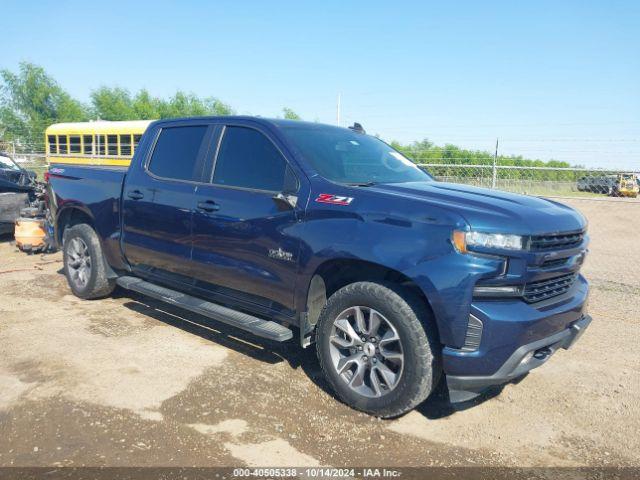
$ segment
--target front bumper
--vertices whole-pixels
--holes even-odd
[[[490,387],[507,383],[523,375],[544,363],[560,348],[568,349],[579,339],[593,319],[588,315],[583,315],[580,319],[574,322],[567,328],[555,334],[521,346],[515,350],[496,372],[487,376],[465,376],[447,375],[447,383],[451,403],[462,403],[473,399]]]

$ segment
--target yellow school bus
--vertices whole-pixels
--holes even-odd
[[[100,121],[54,124],[48,127],[45,132],[46,155],[47,163],[52,164],[70,164],[112,166],[128,166],[142,135],[151,121],[147,120],[140,120],[136,121]]]

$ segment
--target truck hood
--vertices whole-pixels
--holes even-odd
[[[380,193],[395,195],[447,209],[461,215],[472,228],[483,231],[520,234],[525,235],[546,234],[579,230],[585,228],[586,222],[583,216],[571,207],[543,198],[465,185],[432,181],[434,182],[411,182],[399,184],[380,184],[370,188]]]

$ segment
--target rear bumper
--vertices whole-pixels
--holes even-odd
[[[471,376],[447,375],[447,384],[451,403],[460,403],[472,400],[489,387],[507,383],[523,375],[544,363],[560,348],[569,349],[581,336],[592,321],[590,315],[583,315],[580,319],[572,323],[565,329],[555,334],[521,346],[515,350],[496,372],[491,375],[483,376]]]

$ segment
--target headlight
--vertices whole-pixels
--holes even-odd
[[[468,252],[468,247],[478,247],[490,249],[522,250],[524,243],[523,237],[519,235],[507,234],[485,233],[474,231],[468,232],[454,231],[452,241],[455,247],[459,252],[464,253]]]

